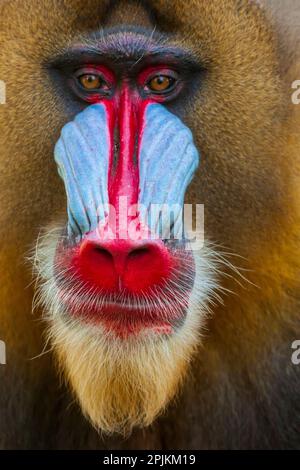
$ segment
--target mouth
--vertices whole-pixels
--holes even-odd
[[[55,258],[55,267],[54,274],[59,300],[65,314],[81,321],[101,327],[107,332],[113,333],[117,336],[122,338],[147,332],[164,335],[171,335],[184,324],[188,310],[190,295],[194,284],[195,272],[194,259],[191,251],[176,245],[166,247],[170,261],[170,267],[158,282],[137,291],[133,290],[122,282],[122,275],[114,286],[99,286],[93,271],[93,276],[88,276],[86,270],[82,270],[79,260],[82,253],[82,245],[67,245],[61,242],[57,246]],[[145,276],[147,271],[146,261],[143,257]]]

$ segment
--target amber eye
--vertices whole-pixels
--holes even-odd
[[[150,79],[150,80],[147,84],[148,89],[154,92],[159,93],[170,91],[173,87],[175,83],[175,79],[169,76],[163,75],[158,75],[154,77]]]
[[[90,73],[86,73],[78,77],[79,82],[84,89],[89,90],[95,90],[100,89],[105,87],[105,83],[103,79],[98,75]]]

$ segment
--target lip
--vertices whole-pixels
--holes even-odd
[[[133,333],[138,333],[143,330],[150,329],[157,333],[170,334],[184,322],[186,316],[187,308],[175,300],[173,304],[151,305],[139,305],[132,302],[127,302],[108,301],[98,298],[99,306],[70,293],[60,292],[61,299],[68,313],[74,317],[97,326],[102,325],[106,330],[115,332],[120,336],[127,336]],[[172,312],[169,316],[167,311]],[[173,314],[176,309],[176,315]]]

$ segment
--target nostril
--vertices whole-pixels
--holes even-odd
[[[126,258],[126,268],[124,278],[124,285],[132,291],[142,291],[150,287],[152,287],[164,281],[168,276],[170,272],[170,257],[168,252],[162,244],[154,243],[141,246],[131,249]]]
[[[107,249],[100,246],[95,245],[93,249],[94,253],[94,256],[106,261],[114,263],[113,262],[113,256],[111,252]]]
[[[111,289],[115,287],[117,280],[114,265],[114,257],[110,250],[100,244],[91,242],[86,242],[82,244],[79,255],[76,262],[77,269],[83,279],[91,283],[94,287],[98,287],[102,289]]]
[[[92,245],[88,245],[86,249],[84,250],[82,254],[86,261],[87,262],[97,267],[102,266],[113,266],[114,264],[114,257],[110,250],[100,245],[94,244],[90,244]]]
[[[133,249],[129,252],[127,257],[129,261],[132,260],[139,258],[143,258],[145,255],[149,254],[149,250],[150,251],[148,247],[139,247],[134,249]]]

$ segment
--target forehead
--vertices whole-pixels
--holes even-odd
[[[155,23],[155,19],[151,9],[149,5],[146,1],[126,0],[117,0],[119,1],[110,2],[107,8],[106,13],[104,19],[105,26],[112,27],[118,25],[127,24],[138,25],[143,27],[152,29]]]
[[[180,63],[183,71],[186,69],[193,70],[198,70],[198,63],[191,51],[172,42],[171,37],[164,35],[153,29],[137,27],[123,24],[123,25],[112,27],[106,27],[86,36],[63,50],[52,59],[52,64],[58,67],[75,66],[78,64],[87,63],[105,63],[123,66],[125,64],[134,68],[138,68],[140,64],[147,62],[149,64],[153,63],[158,64],[166,62],[176,65]]]

